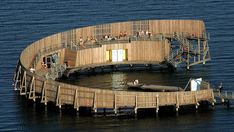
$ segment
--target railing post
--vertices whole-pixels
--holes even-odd
[[[190,61],[190,52],[189,54],[190,48],[190,44],[188,44],[187,53],[188,51],[187,56],[187,69],[191,68],[189,67]]]
[[[117,114],[117,97],[115,92],[114,95],[114,113]]]
[[[156,98],[156,115],[158,115],[159,109],[159,97],[157,93]]]
[[[41,103],[44,103],[46,107],[47,103],[47,98],[46,85],[46,81],[43,82],[42,92],[41,99]]]
[[[26,71],[24,71],[22,80],[20,88],[20,95],[26,95],[27,93],[27,84],[26,75]]]
[[[200,51],[201,53],[201,48],[200,50],[201,46],[200,48],[201,42],[200,44],[200,39],[198,37],[198,62],[200,62],[201,58]]]
[[[212,89],[211,88],[211,92],[212,96],[211,94],[212,98],[212,106],[214,106],[214,104],[216,101],[214,97],[214,93]]]
[[[57,94],[56,101],[56,105],[57,107],[58,105],[61,110],[61,105],[60,92],[60,84],[57,88]]]
[[[18,88],[16,87],[18,87],[18,83],[22,83],[21,82],[21,77],[20,79],[21,69],[21,65],[19,65],[16,75],[14,86],[14,90],[18,90]],[[20,85],[22,84],[19,84]]]
[[[96,105],[97,101],[97,94],[95,90],[94,94],[93,107],[94,112],[97,113],[97,103]]]
[[[75,107],[78,112],[79,110],[79,102],[78,89],[75,90],[74,104],[74,109]]]
[[[195,98],[195,104],[196,102],[195,108],[198,109],[199,105],[200,105],[197,98],[197,91],[194,92]]]
[[[20,65],[20,64],[18,59],[17,65],[16,65],[13,77],[13,82],[17,81],[16,80],[16,77],[18,69],[18,68]],[[14,83],[13,84],[14,86]]]
[[[177,113],[179,109],[179,96],[177,91],[176,93],[176,109]]]
[[[33,75],[30,85],[29,98],[29,99],[33,99],[34,103],[36,101],[35,98],[35,78]],[[26,95],[27,93],[27,91],[25,90]]]
[[[136,105],[138,105],[137,94],[135,97],[135,108],[134,111],[136,115],[137,113],[138,106]]]

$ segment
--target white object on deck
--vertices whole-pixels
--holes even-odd
[[[198,78],[196,79],[192,79],[190,85],[191,83],[191,91],[195,91],[200,90],[201,82],[202,82],[202,78]]]

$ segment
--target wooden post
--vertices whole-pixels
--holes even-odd
[[[200,105],[197,99],[197,92],[195,91],[194,93],[196,105],[195,106],[195,107],[197,110],[199,105]]]
[[[97,94],[95,90],[94,96],[93,105],[93,109],[96,114],[97,112],[97,103],[96,105],[97,101]]]
[[[117,97],[115,92],[114,95],[114,113],[117,114]]]
[[[26,71],[24,71],[24,72],[21,84],[20,89],[20,95],[26,95],[27,89],[27,84],[26,75]]]
[[[57,93],[56,102],[56,106],[59,106],[60,110],[61,108],[61,104],[60,91],[60,84],[57,89]]]
[[[79,102],[78,89],[76,89],[75,92],[74,105],[74,109],[75,107],[78,112],[79,110]]]
[[[158,115],[159,109],[159,97],[157,93],[156,98],[156,115]]]
[[[21,65],[19,65],[16,75],[16,77],[14,85],[14,90],[18,90],[18,89],[17,86],[18,88],[18,83],[22,83],[21,82],[21,77],[20,79],[21,69]],[[19,85],[20,85],[21,84],[19,84]]]
[[[46,107],[47,103],[47,94],[46,90],[47,92],[46,87],[46,81],[43,82],[42,92],[41,99],[41,103],[44,103]]]
[[[206,39],[203,43],[203,64],[207,63],[206,62],[205,57],[207,56],[205,55],[206,49],[206,45],[207,41]]]
[[[138,105],[137,94],[135,97],[135,108],[134,111],[136,115],[137,113],[138,106],[136,105]]]
[[[29,98],[29,99],[33,99],[34,103],[36,101],[35,98],[35,78],[33,75],[30,85]]]
[[[216,101],[214,97],[213,89],[211,92],[212,96],[211,94],[212,98],[212,106],[214,106],[214,104]]]
[[[201,54],[200,49],[201,51],[200,46],[200,38],[198,38],[198,61],[199,63],[201,58],[199,57],[201,57],[200,52]]]
[[[189,66],[189,65],[190,61],[189,63],[190,59],[189,57],[190,57],[189,51],[190,53],[190,45],[188,43],[187,53],[188,51],[187,56],[187,69],[191,68]],[[186,41],[187,41],[187,40],[186,39]]]
[[[176,110],[178,113],[179,107],[179,96],[177,91],[176,98]]]
[[[16,79],[17,72],[19,65],[20,67],[19,61],[19,59],[15,68],[15,71],[13,76],[13,80],[15,83]]]

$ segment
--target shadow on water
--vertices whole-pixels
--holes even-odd
[[[187,115],[195,113],[209,113],[213,111],[213,109],[212,108],[207,106],[208,105],[204,103],[199,106],[199,109],[196,109],[194,105],[185,106],[181,106],[178,112],[175,111],[175,106],[160,106],[159,109],[160,107],[158,114],[156,114],[156,109],[152,108],[146,109],[138,109],[137,114],[134,113],[134,108],[131,107],[127,108],[119,108],[118,110],[118,114],[114,114],[114,113],[113,109],[99,109],[98,108],[97,113],[94,113],[91,107],[80,107],[79,112],[75,109],[74,109],[72,105],[66,105],[61,108],[61,109],[53,103],[49,102],[48,102],[46,106],[42,103],[40,103],[40,100],[36,100],[36,102],[29,100],[23,96],[19,96],[17,99],[18,104],[19,103],[23,105],[22,106],[21,110],[26,114],[39,114],[37,115],[45,114],[43,115],[52,114],[58,115],[60,114],[64,116],[79,117],[105,117],[120,118],[124,119],[125,118],[135,118],[135,117],[139,118],[143,118],[154,117],[152,118],[159,117],[173,117]]]
[[[187,83],[187,81],[192,77],[191,72],[193,71],[188,71],[184,70],[183,72],[178,71],[172,72],[167,69],[168,68],[157,66],[153,66],[150,68],[143,65],[138,65],[131,69],[124,67],[124,69],[122,68],[118,68],[118,70],[113,70],[112,68],[108,67],[100,71],[100,68],[88,70],[78,71],[72,74],[67,78],[65,77],[58,79],[58,81],[86,87],[105,89],[118,90],[122,90],[126,91],[129,90],[127,86],[127,82],[132,82],[137,79],[141,82],[139,83],[148,84],[163,85],[184,87]]]
[[[51,126],[55,126],[60,128],[54,128],[52,129],[64,130],[75,130],[77,129],[86,131],[95,130],[108,130],[116,128],[116,131],[121,130],[137,130],[137,131],[150,129],[153,130],[157,129],[162,130],[171,130],[175,129],[190,130],[196,128],[206,128],[207,123],[211,128],[216,120],[213,118],[220,118],[226,115],[232,115],[233,109],[228,109],[222,107],[220,111],[220,104],[217,111],[207,107],[201,103],[198,110],[195,109],[195,106],[188,106],[180,107],[179,112],[177,113],[174,106],[160,107],[158,115],[156,113],[155,109],[139,109],[136,117],[132,108],[127,109],[129,110],[120,109],[118,116],[114,115],[113,110],[107,108],[105,114],[103,113],[104,109],[98,109],[98,113],[94,114],[91,108],[81,108],[79,113],[71,106],[65,106],[60,109],[53,104],[47,103],[49,104],[45,107],[38,99],[36,103],[21,96],[17,96],[17,103],[21,106],[18,112],[22,115],[19,120],[24,123],[25,128],[32,127],[37,130],[50,130]],[[39,124],[43,126],[43,129],[38,126]],[[186,128],[182,127],[186,125]]]
[[[173,74],[167,73],[159,73],[142,71],[136,72],[121,72],[117,71],[109,74],[96,74],[89,77],[85,76],[80,76],[71,83],[79,85],[87,86],[99,83],[98,88],[110,88],[125,90],[124,82],[133,80],[137,78],[142,82],[152,84],[167,84],[184,86],[190,77],[201,77],[214,82],[218,82],[222,81],[226,90],[233,90],[233,57],[233,40],[234,28],[233,24],[234,12],[234,2],[231,0],[220,1],[208,0],[200,0],[188,2],[184,0],[176,1],[159,1],[155,0],[139,1],[130,0],[110,1],[92,1],[88,0],[74,1],[54,1],[38,0],[24,1],[14,0],[12,1],[2,0],[0,8],[1,10],[0,15],[2,19],[0,20],[1,34],[0,40],[1,46],[1,53],[0,57],[3,62],[0,67],[1,75],[1,90],[0,127],[0,131],[14,130],[17,131],[40,131],[57,130],[102,131],[185,131],[222,131],[226,130],[233,131],[233,124],[234,108],[226,109],[227,106],[217,105],[215,112],[192,112],[188,114],[179,114],[179,116],[160,116],[156,118],[151,114],[142,118],[129,118],[121,119],[109,117],[94,118],[89,116],[76,116],[76,111],[71,110],[59,112],[58,108],[47,105],[46,109],[43,104],[35,104],[22,99],[18,94],[13,94],[5,89],[12,89],[8,84],[12,78],[13,68],[18,59],[18,56],[23,49],[31,43],[49,35],[59,32],[88,25],[95,25],[103,23],[126,21],[127,20],[152,19],[195,19],[204,20],[207,30],[211,35],[210,42],[212,61],[203,66],[196,66],[187,71],[178,71]],[[145,115],[151,112],[144,112]],[[152,113],[156,113],[153,109]]]

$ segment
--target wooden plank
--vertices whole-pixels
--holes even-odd
[[[98,108],[113,108],[116,114],[119,107],[134,107],[136,113],[138,108],[156,108],[157,113],[159,109],[159,106],[170,105],[175,105],[178,107],[181,105],[193,104],[203,100],[212,100],[213,96],[213,91],[209,89],[209,85],[204,85],[204,90],[193,92],[178,92],[174,93],[164,92],[160,93],[128,92],[127,91],[121,92],[115,92],[108,90],[93,89],[85,87],[76,86],[65,84],[49,80],[47,83],[36,76],[27,73],[26,74],[21,74],[22,70],[21,68],[29,69],[32,65],[36,56],[42,49],[53,50],[64,45],[71,45],[71,41],[79,41],[80,36],[84,39],[95,35],[98,26],[91,26],[77,29],[74,29],[64,32],[52,35],[37,41],[28,46],[22,53],[20,57],[19,66],[14,78],[15,82],[15,89],[19,86],[26,91],[29,86],[30,88],[29,97],[35,100],[35,94],[41,95],[41,102],[47,104],[48,101],[54,102],[60,107],[64,104],[68,104],[73,105],[78,111],[80,106],[91,107],[95,110]],[[164,58],[170,54],[170,43],[166,40],[157,41],[153,40],[150,41],[145,38],[141,38],[144,40],[119,43],[117,40],[116,43],[108,44],[95,48],[89,48],[78,50],[73,50],[65,49],[59,50],[60,63],[64,63],[64,61],[69,61],[69,67],[92,67],[104,65],[111,65],[121,63],[126,64],[149,63],[155,64],[164,61]],[[109,30],[104,33],[109,32],[111,36],[118,36],[122,32],[126,31],[128,35],[132,36],[136,35],[134,30],[142,30],[134,23],[145,23],[146,29],[150,31],[153,35],[157,35],[161,34],[171,36],[175,31],[185,35],[194,35],[198,36],[198,40],[202,36],[205,30],[205,26],[202,21],[186,20],[146,20],[142,21],[126,22],[106,24],[102,27],[108,27],[101,30]],[[114,63],[106,61],[105,54],[107,50],[114,50],[116,49],[127,49],[128,53],[128,60],[122,62]],[[204,50],[208,46],[205,41]],[[98,34],[101,35],[109,35],[107,34]],[[29,83],[31,79],[33,82]]]

